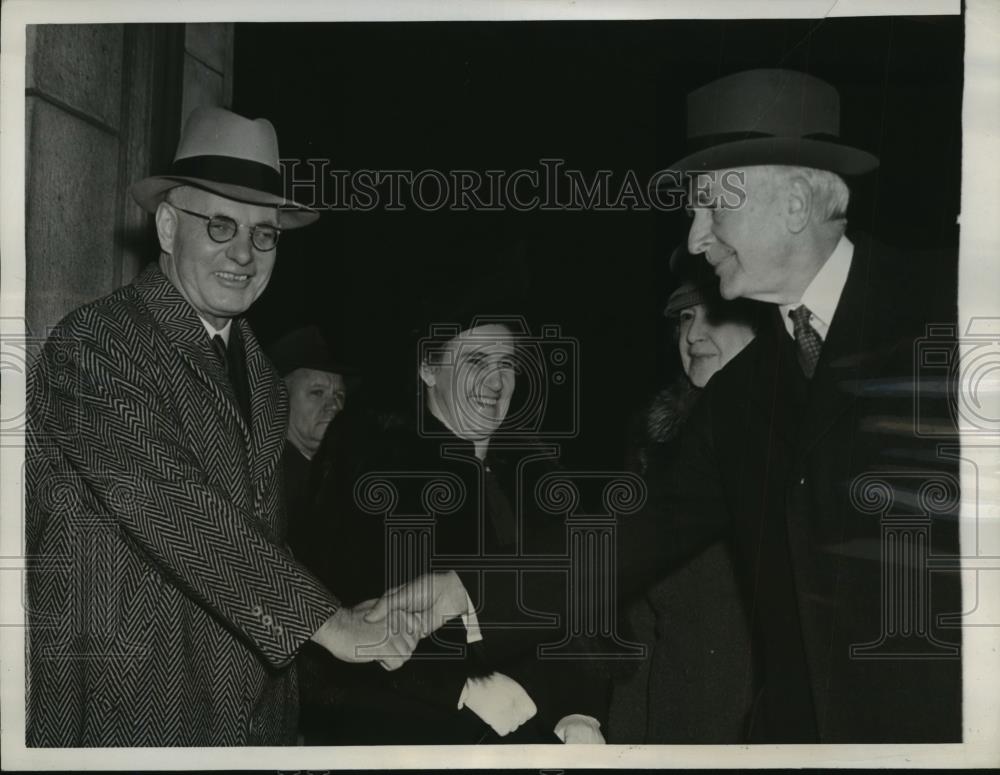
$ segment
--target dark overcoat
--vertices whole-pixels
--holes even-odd
[[[943,382],[921,371],[920,348],[937,346],[941,359],[955,356],[947,336],[922,343],[929,324],[955,321],[954,257],[926,264],[858,239],[849,275],[812,380],[805,380],[776,306],[754,342],[713,378],[669,457],[649,463],[650,508],[623,526],[623,566],[634,588],[725,532],[731,538],[761,668],[750,728],[751,741],[850,743],[956,742],[961,740],[961,689],[960,632],[953,616],[961,610],[957,571],[958,531],[957,443]],[[930,436],[916,432],[917,426],[935,429]]]
[[[535,644],[559,642],[565,628],[565,609],[564,574],[538,565],[538,555],[565,552],[564,517],[542,513],[533,502],[538,481],[555,468],[554,451],[532,440],[495,439],[484,462],[475,457],[472,444],[454,436],[428,412],[420,428],[408,413],[373,411],[357,403],[340,414],[316,459],[318,491],[307,521],[296,529],[292,546],[298,556],[350,606],[431,569],[456,568],[479,614],[484,640],[468,645],[464,628],[458,619],[419,645],[409,663],[390,674],[376,666],[339,664],[314,648],[302,653],[303,720],[308,743],[391,744],[558,743],[553,730],[560,718],[575,712],[605,721],[610,684],[600,672],[566,660],[538,660]],[[519,682],[538,707],[537,715],[513,734],[500,738],[470,710],[456,708],[467,678],[487,675],[495,670]]]
[[[236,318],[232,335],[243,338],[250,391],[251,424],[244,422],[225,372],[195,311],[156,266],[150,266],[130,285],[71,313],[52,333],[30,375],[27,471],[27,517],[29,630],[27,743],[34,746],[274,745],[294,741],[297,700],[294,672],[288,666],[300,646],[337,608],[336,600],[286,551],[279,467],[287,419],[287,394],[245,321]]]

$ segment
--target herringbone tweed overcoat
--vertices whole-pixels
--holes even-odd
[[[335,598],[291,556],[285,545],[280,466],[287,416],[287,394],[244,320],[233,321],[244,341],[251,396],[251,422],[248,428],[198,315],[156,266],[149,267],[130,285],[71,313],[52,333],[30,374],[28,394],[27,516],[29,633],[27,745],[35,746],[273,745],[291,742],[296,724],[296,683],[290,662],[301,645],[338,608]]]

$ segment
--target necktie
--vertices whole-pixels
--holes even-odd
[[[242,414],[245,420],[249,424],[251,419],[249,396],[249,388],[238,331],[232,328],[231,333],[233,340],[228,348],[222,336],[217,334],[212,337],[212,345],[221,363],[225,368]]]
[[[789,311],[789,316],[793,323],[794,338],[797,346],[798,359],[803,372],[807,379],[811,379],[815,371],[822,346],[822,340],[819,335],[809,322],[811,312],[805,305],[801,305],[797,308]]]

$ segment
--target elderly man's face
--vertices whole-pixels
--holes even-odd
[[[786,221],[788,202],[781,184],[764,167],[748,167],[713,174],[702,179],[711,181],[702,188],[707,201],[693,202],[693,221],[689,233],[688,248],[691,253],[703,253],[719,278],[721,295],[726,299],[747,298],[776,303],[785,303],[797,300],[789,297],[790,265],[790,246]],[[737,208],[726,207],[722,201],[736,202],[731,186],[738,175],[742,176],[745,201]],[[728,173],[728,188],[723,184]]]
[[[741,351],[754,337],[753,328],[746,322],[739,319],[727,319],[710,313],[710,308],[703,304],[695,304],[680,311],[678,321],[678,347],[684,370],[693,385],[700,388],[704,387],[713,375]]]
[[[161,247],[167,255],[162,264],[165,274],[200,315],[217,329],[223,327],[228,320],[245,312],[266,288],[274,266],[276,250],[260,251],[252,245],[249,228],[258,225],[279,226],[277,209],[241,203],[198,189],[184,187],[174,191],[171,199],[180,207],[209,216],[222,215],[230,217],[240,225],[233,239],[219,244],[209,237],[206,221],[181,211],[166,202],[160,205],[156,218]]]
[[[433,358],[433,362],[421,364],[420,374],[427,391],[427,399],[430,405],[435,407],[447,426],[458,436],[469,440],[486,439],[494,433],[506,417],[515,387],[515,347],[511,333],[504,325],[488,324],[464,331],[449,341]]]
[[[301,368],[290,373],[286,378],[290,401],[289,436],[297,445],[313,454],[318,447],[331,422],[344,407],[346,399],[345,379],[342,375],[323,371]]]

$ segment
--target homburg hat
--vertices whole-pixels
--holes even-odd
[[[761,165],[791,165],[830,171],[842,175],[859,175],[878,167],[878,159],[872,154],[844,143],[840,138],[840,98],[834,87],[818,78],[801,72],[781,69],[757,69],[733,74],[711,82],[690,93],[687,99],[687,122],[688,154],[673,164],[670,169],[687,172],[707,171]]]

